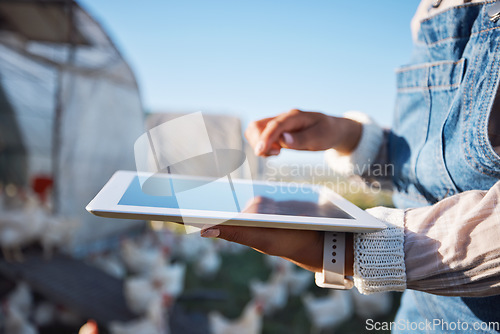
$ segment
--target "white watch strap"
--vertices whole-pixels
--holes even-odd
[[[351,278],[346,277],[344,272],[345,266],[345,233],[341,232],[325,232],[324,243],[323,266],[323,271],[315,275],[316,284],[321,287],[340,289],[349,289],[353,287],[353,282]]]

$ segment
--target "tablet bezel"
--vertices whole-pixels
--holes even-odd
[[[386,228],[385,224],[331,190],[323,186],[303,184],[301,186],[326,196],[331,202],[350,215],[354,219],[319,217],[312,217],[270,214],[237,213],[235,218],[235,212],[228,212],[201,210],[192,210],[182,209],[182,215],[180,209],[125,205],[118,204],[120,200],[136,175],[147,177],[152,174],[140,173],[129,171],[117,171],[104,186],[91,202],[87,205],[86,210],[95,215],[104,217],[149,220],[161,220],[182,223],[182,216],[200,219],[199,226],[219,223],[221,219],[228,219],[222,225],[228,225],[311,230],[349,232],[372,232]],[[235,182],[281,186],[289,186],[289,183],[269,181],[257,181],[238,179],[231,179]],[[197,177],[169,175],[169,177],[178,178],[201,179]]]

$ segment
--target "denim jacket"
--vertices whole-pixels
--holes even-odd
[[[453,8],[425,20],[421,24],[411,64],[397,70],[397,84],[398,94],[393,127],[388,142],[389,161],[395,167],[393,180],[396,190],[394,200],[397,207],[414,207],[430,204],[462,191],[476,189],[488,189],[500,178],[500,158],[493,148],[488,137],[488,121],[498,86],[500,65],[500,23],[490,21],[486,11],[491,4],[473,4]]]
[[[487,190],[500,179],[500,157],[493,148],[488,135],[488,125],[492,111],[499,113],[493,106],[497,95],[500,71],[500,21],[492,22],[486,12],[494,3],[488,1],[483,3],[468,3],[448,9],[426,19],[420,23],[411,63],[397,70],[397,85],[398,93],[393,127],[387,141],[388,162],[394,166],[393,184],[395,188],[394,203],[399,208],[417,207],[432,204],[454,194],[468,190],[478,189]],[[500,296],[479,298],[442,297],[414,291],[406,291],[396,320],[422,321],[437,319],[450,322],[465,321],[469,323],[485,321],[500,321]],[[435,333],[444,332],[482,333],[471,326],[466,331],[425,329],[410,332]]]

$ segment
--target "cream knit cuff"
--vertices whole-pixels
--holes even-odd
[[[406,289],[406,272],[404,258],[404,217],[405,211],[400,209],[394,209],[383,207],[376,207],[366,211],[385,223],[389,226],[384,230],[372,233],[354,233],[354,283],[359,292],[365,294],[387,291],[402,291]]]
[[[361,137],[357,147],[351,154],[347,155],[341,154],[334,149],[330,149],[325,152],[325,159],[330,168],[336,172],[344,176],[361,175],[368,170],[369,166],[376,158],[382,144],[384,137],[384,129],[377,124],[366,114],[359,112],[352,111],[344,114],[344,117],[360,122],[363,126]]]

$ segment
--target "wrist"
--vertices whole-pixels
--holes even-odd
[[[335,138],[331,147],[341,154],[350,154],[357,146],[361,138],[363,127],[361,123],[354,120],[342,117],[337,117],[331,116],[332,128]]]

